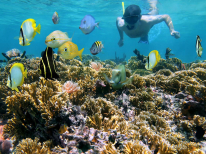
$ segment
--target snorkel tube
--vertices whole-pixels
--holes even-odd
[[[125,11],[124,6],[124,2],[122,2],[122,6],[123,14],[124,16]]]

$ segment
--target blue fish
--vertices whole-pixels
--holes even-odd
[[[95,28],[95,27],[99,27],[99,23],[95,23],[95,18],[93,16],[89,15],[85,15],[85,16],[81,21],[81,25],[80,23],[79,29],[81,29],[81,30],[84,34],[88,34],[92,32]]]

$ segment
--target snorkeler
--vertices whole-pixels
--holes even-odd
[[[169,28],[171,36],[174,36],[175,38],[179,38],[180,36],[179,32],[174,30],[174,27],[171,19],[169,15],[166,14],[162,15],[158,15],[158,11],[156,6],[157,2],[156,0],[152,2],[154,2],[155,3],[150,3],[150,9],[151,11],[147,14],[141,14],[141,10],[139,6],[137,5],[129,5],[123,12],[123,17],[118,17],[116,21],[116,25],[120,35],[120,39],[118,43],[119,47],[123,46],[124,42],[123,33],[124,32],[131,38],[135,38],[140,37],[139,43],[149,43],[148,38],[148,34],[150,30],[154,25],[164,21]]]

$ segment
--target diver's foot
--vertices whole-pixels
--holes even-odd
[[[138,43],[142,43],[149,44],[148,37],[148,35],[143,36],[145,37],[141,37]]]

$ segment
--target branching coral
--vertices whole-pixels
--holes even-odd
[[[8,112],[13,114],[13,119],[8,120],[8,124],[5,125],[4,133],[8,134],[11,137],[15,137],[16,139],[15,145],[20,140],[29,137],[33,139],[36,137],[40,138],[41,142],[51,139],[54,145],[59,145],[63,146],[59,139],[59,135],[58,131],[61,125],[64,124],[70,126],[71,122],[70,122],[68,113],[64,111],[67,106],[67,101],[68,99],[66,94],[63,94],[60,96],[56,93],[61,91],[61,84],[57,81],[46,80],[42,77],[39,82],[33,83],[30,85],[22,85],[22,91],[16,94],[17,95],[7,96],[6,103],[8,107]]]
[[[124,153],[127,154],[152,154],[152,152],[148,149],[149,148],[145,146],[140,144],[139,141],[136,141],[132,142],[128,142],[125,146]]]
[[[33,140],[30,138],[25,138],[27,139],[23,139],[17,146],[15,152],[16,154],[20,154],[24,153],[29,154],[48,154],[53,153],[50,150],[51,142],[48,141],[43,143],[43,144],[40,143],[38,138],[36,138]]]
[[[113,105],[111,102],[106,100],[106,99],[99,98],[95,99],[93,98],[89,98],[91,99],[86,99],[85,103],[83,104],[81,108],[82,110],[86,110],[87,114],[88,114],[89,118],[87,121],[87,123],[88,125],[98,129],[101,129],[102,122],[107,130],[112,127],[111,125],[113,125],[114,123],[114,121],[119,121],[123,115],[122,114],[117,108],[117,106]],[[112,120],[109,122],[110,118]],[[104,120],[100,122],[100,120]],[[117,116],[119,117],[116,117]]]

